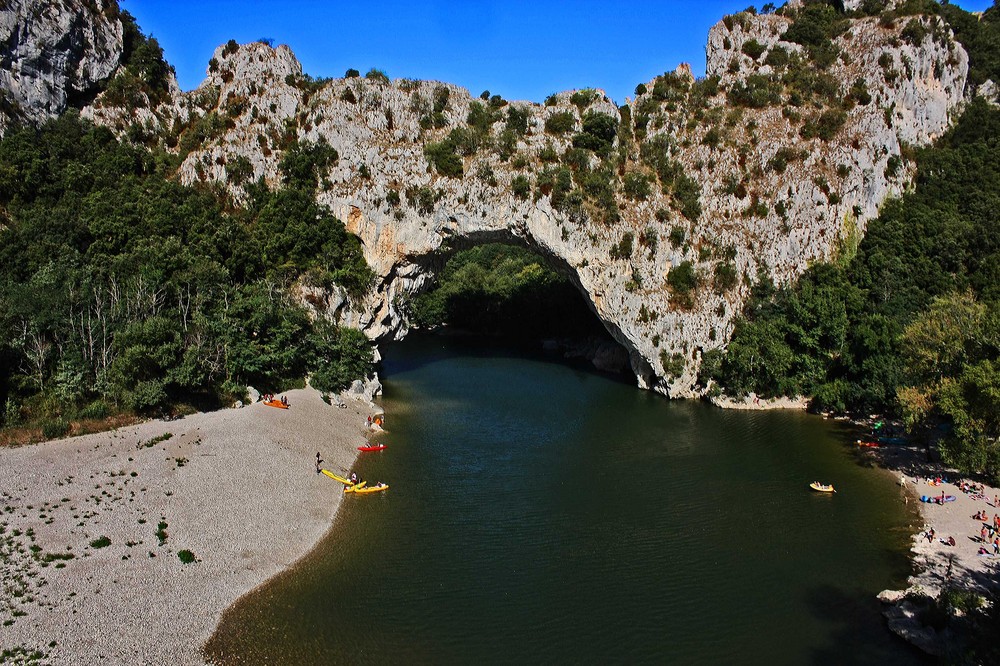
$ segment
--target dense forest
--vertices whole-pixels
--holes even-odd
[[[945,460],[963,471],[1000,478],[1000,286],[1000,108],[979,98],[969,104],[955,126],[932,147],[912,152],[917,168],[914,188],[899,199],[888,201],[856,250],[844,246],[836,263],[813,266],[794,285],[778,290],[762,276],[725,352],[706,353],[700,380],[704,386],[713,381],[729,395],[808,395],[817,409],[898,415],[912,432],[940,436]],[[954,6],[939,6],[970,53],[970,83],[1000,80],[1000,9],[995,4],[979,20]]]
[[[0,246],[0,327],[10,334],[0,341],[0,397],[4,427],[35,423],[47,438],[65,434],[70,420],[101,419],[118,412],[158,412],[180,404],[211,405],[243,396],[247,385],[273,390],[288,386],[310,373],[313,385],[322,390],[336,390],[368,372],[373,353],[364,334],[314,318],[289,295],[294,281],[329,288],[338,284],[352,298],[365,293],[372,278],[356,237],[314,200],[317,175],[337,154],[325,145],[302,144],[289,149],[281,163],[284,185],[272,191],[261,183],[251,186],[249,201],[237,207],[218,189],[184,187],[173,180],[174,158],[117,140],[108,129],[94,126],[72,111],[40,127],[11,130],[0,144],[0,201],[3,228]]]

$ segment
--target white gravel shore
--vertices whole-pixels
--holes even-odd
[[[913,535],[912,553],[916,572],[909,578],[907,590],[885,590],[878,597],[887,604],[884,612],[891,630],[931,655],[942,656],[948,651],[952,637],[947,631],[940,633],[922,623],[923,609],[947,587],[978,590],[997,585],[1000,568],[1000,555],[994,555],[993,545],[980,542],[982,529],[1000,514],[1000,503],[994,501],[1000,494],[1000,489],[976,482],[982,489],[978,492],[966,492],[961,485],[965,478],[938,464],[927,462],[926,449],[911,444],[880,447],[873,453],[881,465],[895,474],[903,490],[903,500],[918,506],[923,523],[921,530]],[[941,504],[920,502],[921,495],[939,497],[943,494],[956,499]],[[973,517],[984,510],[988,517],[985,521]],[[986,548],[987,554],[979,554],[980,547]],[[955,545],[949,545],[952,537]]]
[[[346,409],[326,405],[314,389],[285,392],[292,407],[285,412],[259,403],[243,408],[196,414],[172,422],[152,421],[114,431],[0,451],[0,580],[0,662],[20,663],[37,651],[45,664],[203,664],[201,648],[213,632],[224,610],[246,593],[303,557],[329,529],[343,493],[340,485],[315,471],[316,453],[320,451],[326,468],[342,473],[355,461],[358,445],[364,442],[369,405],[348,399]],[[185,565],[177,554],[191,550],[197,561]],[[169,432],[172,437],[146,445]]]

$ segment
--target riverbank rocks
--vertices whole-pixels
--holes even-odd
[[[941,657],[946,653],[948,647],[954,640],[953,632],[946,630],[939,632],[933,627],[925,624],[920,620],[934,604],[934,598],[917,595],[909,591],[894,591],[886,590],[878,595],[878,599],[884,603],[883,614],[887,621],[887,626],[892,632],[929,655]]]

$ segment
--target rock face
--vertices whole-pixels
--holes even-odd
[[[364,303],[348,303],[341,293],[311,294],[310,303],[327,303],[326,313],[378,340],[407,334],[407,301],[429,285],[444,253],[482,241],[509,241],[535,249],[573,281],[614,338],[626,349],[638,384],[677,398],[698,395],[697,373],[703,351],[723,347],[754,281],[765,274],[781,285],[793,280],[813,262],[852,252],[885,198],[901,191],[912,171],[901,155],[903,146],[925,144],[944,131],[962,103],[969,58],[938,18],[917,18],[922,32],[870,18],[854,20],[833,42],[835,57],[821,67],[808,62],[804,47],[782,38],[793,22],[788,16],[740,14],[723,19],[708,35],[706,79],[695,81],[685,65],[638,88],[636,98],[620,109],[599,90],[570,91],[551,96],[544,104],[473,98],[464,89],[444,83],[383,77],[311,80],[287,46],[230,43],[216,50],[203,85],[148,108],[123,109],[100,98],[84,114],[121,132],[141,125],[185,156],[178,174],[184,183],[219,182],[242,199],[242,184],[262,178],[277,186],[282,152],[298,141],[327,142],[340,156],[323,176],[318,197],[358,236],[378,280]],[[96,64],[73,66],[96,72]]]
[[[119,65],[123,49],[123,27],[115,0],[69,0],[58,3],[35,0],[9,0],[0,5],[0,89],[5,94],[0,107],[0,134],[14,120],[40,121],[57,115],[65,109],[70,101],[95,93],[98,84],[109,77]]]

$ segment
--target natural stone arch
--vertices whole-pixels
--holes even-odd
[[[652,81],[621,109],[600,90],[558,92],[542,104],[475,99],[461,87],[433,81],[366,79],[310,80],[288,47],[257,43],[218,49],[204,85],[150,111],[150,127],[188,126],[211,114],[226,118],[224,129],[188,154],[178,170],[182,183],[221,182],[241,201],[248,194],[228,177],[227,167],[234,159],[249,167],[248,181],[280,186],[279,162],[290,141],[325,142],[339,155],[320,176],[318,199],[361,238],[378,283],[363,303],[338,303],[332,315],[377,340],[406,334],[395,301],[422,286],[427,274],[414,259],[438,250],[447,239],[505,232],[565,264],[604,325],[630,353],[638,384],[673,397],[696,397],[700,351],[724,348],[755,279],[762,274],[781,286],[791,283],[813,262],[831,260],[863,232],[886,198],[900,192],[913,173],[901,156],[903,144],[924,145],[944,131],[962,103],[968,60],[960,45],[950,37],[911,43],[873,18],[856,19],[835,44],[845,55],[826,70],[842,96],[860,84],[869,100],[838,110],[835,129],[827,136],[808,136],[781,100],[758,107],[731,98],[731,91],[747,84],[749,75],[770,76],[770,66],[742,53],[746,42],[800,53],[802,46],[781,39],[792,17],[743,13],[738,21],[722,21],[708,33],[706,79],[696,83],[685,66]],[[583,167],[607,179],[604,192],[583,194],[586,186],[574,178],[557,202],[550,172],[545,187],[537,176],[554,168],[579,170]],[[485,139],[481,145],[452,148],[444,165],[435,157],[454,131],[470,132],[484,102],[498,114],[474,127]],[[97,104],[84,114],[125,133],[135,120],[126,110]],[[627,189],[627,177],[651,177],[653,186],[638,196]],[[881,60],[908,64],[906,76],[885,77]],[[510,109],[517,111],[519,134],[505,139]],[[673,226],[684,226],[686,242],[671,244]],[[716,285],[713,278],[722,263],[732,279]],[[618,124],[618,135],[607,137],[608,117]],[[585,124],[604,115],[591,135]],[[738,122],[702,121],[733,116]],[[641,126],[635,120],[650,108]]]
[[[498,218],[482,218],[484,223],[466,232],[462,221],[444,211],[438,212],[432,221],[422,220],[417,224],[437,229],[436,239],[432,233],[425,238],[428,242],[419,252],[402,243],[394,242],[396,225],[380,228],[378,223],[369,222],[357,206],[346,205],[347,229],[360,237],[369,262],[383,275],[375,287],[371,298],[381,316],[375,317],[363,326],[374,339],[401,339],[409,330],[402,304],[411,297],[423,291],[455,252],[487,243],[501,243],[523,247],[541,257],[548,266],[568,279],[596,319],[613,340],[628,353],[630,369],[648,389],[656,380],[653,370],[614,321],[602,316],[600,309],[604,294],[592,291],[583,283],[578,268],[531,233],[531,226],[516,226]],[[385,249],[394,247],[392,263],[387,265]]]

